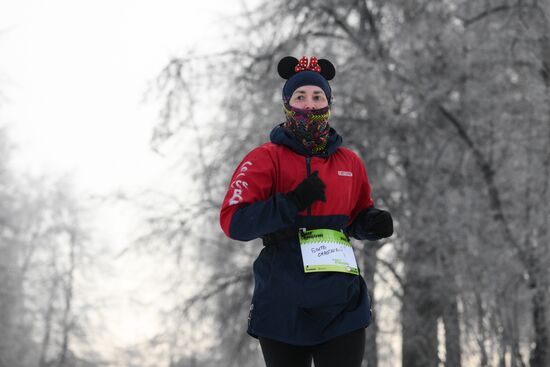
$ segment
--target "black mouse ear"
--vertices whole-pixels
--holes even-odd
[[[296,73],[295,70],[296,65],[300,62],[295,58],[291,56],[286,56],[280,60],[277,67],[278,73],[283,79],[288,79],[293,75]]]
[[[321,68],[320,74],[327,80],[331,80],[334,78],[335,74],[335,70],[334,66],[329,60],[325,59],[320,59],[316,62]]]

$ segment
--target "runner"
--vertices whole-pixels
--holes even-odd
[[[365,341],[365,329],[372,320],[367,287],[358,267],[349,238],[376,240],[391,236],[393,232],[393,222],[389,212],[375,208],[371,196],[371,189],[363,162],[354,152],[341,146],[343,138],[329,125],[332,97],[329,81],[335,76],[335,68],[329,60],[303,57],[299,60],[288,55],[278,63],[278,74],[286,80],[282,91],[285,120],[271,131],[270,141],[250,151],[234,172],[221,209],[220,222],[224,233],[234,240],[247,241],[262,237],[264,247],[253,265],[255,284],[248,321],[248,333],[259,340],[267,367],[310,367],[312,359],[316,367],[359,367],[363,358]]]

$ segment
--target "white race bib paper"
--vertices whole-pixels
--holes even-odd
[[[300,245],[305,272],[324,272],[328,271],[341,272],[358,275],[359,272],[351,243],[347,236],[341,231],[326,229],[321,229],[307,230],[301,229],[299,235]]]

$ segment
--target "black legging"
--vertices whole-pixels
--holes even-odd
[[[365,329],[363,328],[340,336],[323,343],[311,346],[297,346],[262,337],[259,338],[265,362],[267,367],[310,367],[313,358],[315,367],[360,367],[363,358],[365,347]]]

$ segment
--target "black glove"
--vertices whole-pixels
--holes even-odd
[[[318,176],[318,172],[316,171],[306,178],[293,190],[287,193],[286,197],[294,203],[298,207],[299,211],[303,211],[308,207],[315,201],[319,200],[322,201],[326,201],[325,192],[326,187],[322,180]]]
[[[389,237],[393,234],[393,221],[391,215],[388,211],[382,210],[375,208],[369,208],[364,211],[361,215],[360,219],[364,229],[366,232],[371,233],[384,238]]]

